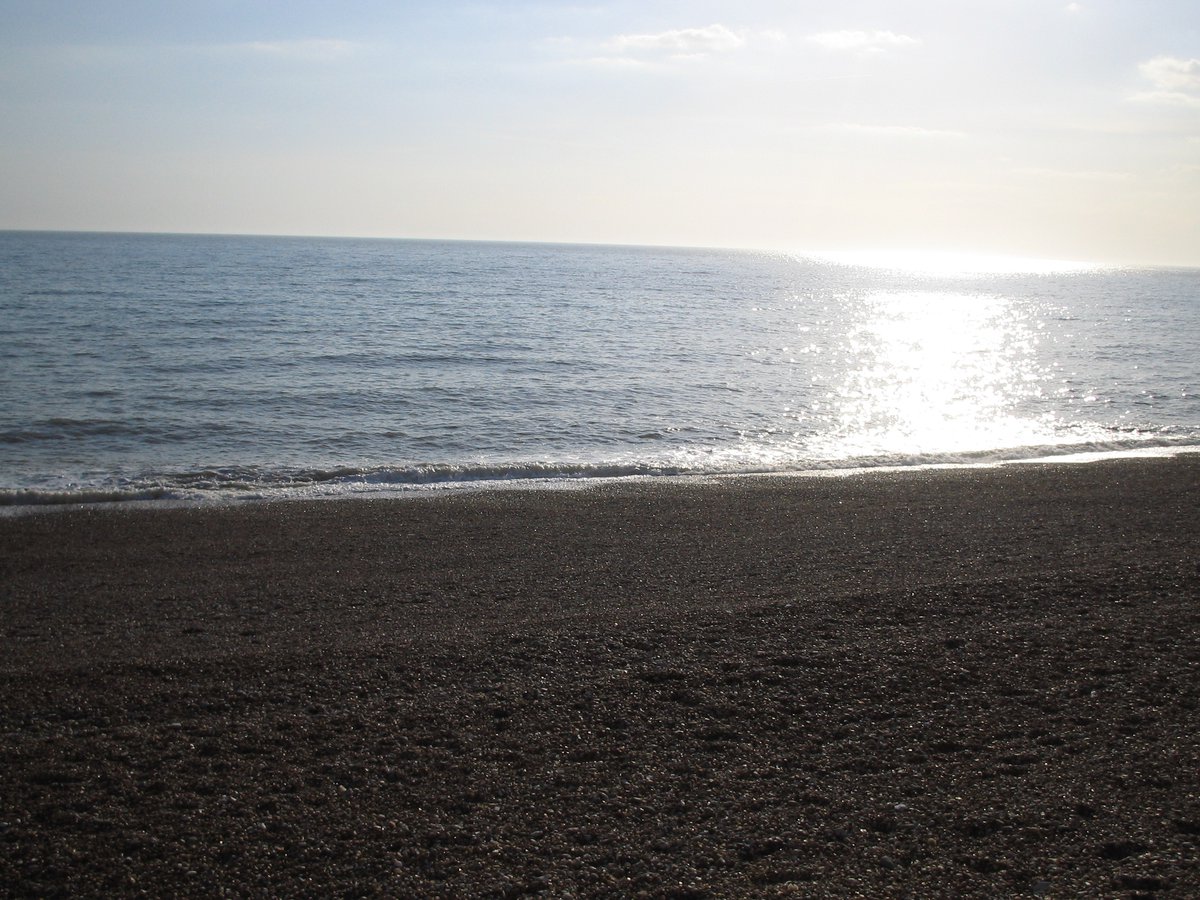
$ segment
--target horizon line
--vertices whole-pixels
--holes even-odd
[[[626,249],[645,249],[756,253],[814,259],[831,264],[883,268],[906,268],[896,262],[902,257],[953,260],[983,260],[1057,264],[1079,269],[1167,269],[1200,270],[1200,262],[1099,261],[1094,259],[1069,259],[1058,256],[1038,256],[1021,253],[956,249],[931,249],[927,246],[832,248],[769,246],[759,245],[725,246],[713,244],[642,243],[596,240],[560,240],[517,238],[443,237],[364,234],[336,234],[236,231],[206,231],[84,228],[20,227],[0,226],[0,233],[238,238],[318,240],[346,240],[580,247]],[[867,262],[871,256],[892,262]],[[851,257],[858,257],[858,262],[847,261]]]

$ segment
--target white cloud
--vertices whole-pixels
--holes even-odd
[[[553,38],[546,44],[563,57],[560,62],[617,70],[670,71],[675,64],[706,60],[718,54],[726,54],[746,48],[752,41],[765,45],[780,45],[788,41],[785,33],[773,30],[754,31],[734,30],[722,24],[716,23],[707,26],[675,29],[653,33],[630,33],[617,35],[597,44],[589,46],[572,38]]]
[[[1071,2],[1065,7],[1065,11],[1070,14],[1078,14],[1084,11],[1085,7],[1081,3],[1075,2]]]
[[[1144,92],[1132,95],[1132,99],[1137,102],[1200,108],[1200,97],[1194,96],[1179,92],[1153,91],[1155,92]]]
[[[674,56],[700,56],[712,53],[735,50],[745,45],[747,38],[720,24],[715,24],[704,27],[676,29],[653,34],[626,34],[617,36],[609,41],[609,46],[619,53],[663,53]]]
[[[1133,95],[1135,101],[1200,107],[1200,58],[1183,59],[1169,56],[1159,56],[1142,63],[1138,67],[1143,78],[1150,82],[1153,90]]]
[[[1160,56],[1140,64],[1139,70],[1157,89],[1166,90],[1200,91],[1200,59],[1194,58],[1186,60],[1167,56]]]
[[[888,31],[869,31],[843,30],[817,33],[808,36],[807,40],[832,51],[853,51],[871,53],[881,52],[888,49],[915,45],[921,43],[917,38]]]

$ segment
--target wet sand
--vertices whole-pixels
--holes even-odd
[[[152,895],[315,896],[900,896],[1198,896],[1200,882],[1200,456],[1163,460],[818,478],[755,478],[705,485],[633,484],[579,492],[481,492],[420,499],[261,504],[217,509],[76,509],[0,520],[0,893],[9,896]]]

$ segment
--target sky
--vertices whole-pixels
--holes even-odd
[[[744,247],[791,251],[923,251],[1004,254],[1101,262],[1200,265],[1200,4],[1193,0],[841,0],[837,3],[767,0],[569,2],[221,0],[0,0],[0,228],[330,235]]]

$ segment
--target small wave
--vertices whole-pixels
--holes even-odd
[[[1025,445],[1011,447],[952,452],[884,454],[817,461],[805,468],[816,471],[852,469],[977,466],[1023,462],[1114,457],[1136,455],[1170,455],[1181,452],[1193,452],[1199,449],[1196,435],[1178,436],[1152,435],[1130,430],[1128,438]]]
[[[1069,462],[1135,455],[1169,455],[1200,450],[1195,435],[1178,436],[1131,433],[1110,439],[956,452],[879,454],[829,458],[782,455],[752,444],[703,452],[693,447],[689,451],[650,458],[594,462],[568,461],[525,461],[498,463],[430,463],[401,466],[351,466],[276,468],[245,466],[215,467],[191,471],[106,479],[95,483],[0,489],[0,506],[36,506],[154,501],[202,502],[300,497],[314,498],[452,487],[520,487],[640,478],[692,476],[698,477],[848,472],[868,470],[984,466],[1021,462]]]
[[[24,427],[0,431],[0,445],[17,445],[42,442],[82,441],[95,438],[133,440],[154,444],[182,443],[197,437],[207,437],[214,434],[236,432],[239,427],[236,423],[220,422],[200,422],[188,425],[162,424],[153,425],[142,420],[89,419],[56,417],[32,422]]]
[[[268,499],[272,497],[341,495],[376,489],[399,489],[449,485],[559,481],[687,474],[684,468],[665,465],[611,463],[601,464],[530,462],[509,464],[458,464],[442,463],[395,467],[345,467],[271,470],[252,467],[229,467],[142,477],[98,485],[0,489],[0,506],[39,506],[157,500],[194,501]]]
[[[75,422],[71,423],[59,422],[36,423],[31,427],[4,431],[0,431],[0,444],[15,445],[44,441],[58,441],[73,438],[124,436],[143,436],[137,429],[113,422]]]
[[[90,288],[43,288],[24,291],[25,296],[35,298],[110,298],[123,299],[131,296],[128,292],[119,290],[109,290]]]
[[[87,488],[52,490],[24,489],[0,489],[0,506],[35,506],[89,504],[149,500],[183,499],[164,486],[133,489],[110,488],[106,489]]]
[[[85,436],[138,435],[145,433],[145,428],[140,422],[98,418],[92,419],[61,417],[52,417],[31,423],[30,428],[14,432],[5,432],[5,435],[24,434],[35,438],[66,435]]]
[[[505,464],[463,464],[435,463],[402,467],[346,468],[308,471],[289,475],[289,484],[312,483],[356,483],[376,485],[417,485],[443,483],[559,479],[603,479],[635,476],[678,475],[687,473],[686,467],[645,462],[620,463],[521,462]]]

